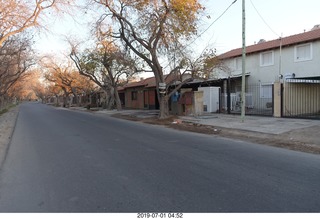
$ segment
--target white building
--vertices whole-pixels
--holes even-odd
[[[258,43],[247,47],[246,52],[247,57],[246,62],[246,72],[250,74],[247,81],[254,83],[268,83],[278,81],[280,76],[287,77],[294,76],[301,79],[312,78],[320,79],[320,26],[316,26],[310,31],[299,34],[270,41],[266,41],[262,40]],[[242,48],[238,48],[230,51],[219,56],[219,59],[228,67],[228,71],[220,71],[215,73],[219,75],[228,76],[241,75],[242,71]]]
[[[285,84],[288,92],[284,94],[283,102],[284,106],[282,110],[283,114],[294,115],[316,113],[320,114],[320,27],[318,24],[310,31],[270,41],[260,40],[257,44],[246,47],[246,74],[247,94],[246,103],[247,108],[265,108],[266,111],[270,107],[273,100],[273,92],[272,85],[276,82],[280,82]],[[217,69],[214,73],[214,77],[219,78],[233,78],[231,85],[231,107],[235,107],[239,105],[239,94],[241,90],[242,58],[242,48],[238,48],[225,53],[219,56],[219,58],[225,68]],[[259,86],[257,91],[251,91],[249,85]],[[227,93],[225,88],[223,92]]]

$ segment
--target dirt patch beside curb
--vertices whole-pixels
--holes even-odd
[[[19,106],[16,106],[11,108],[6,112],[1,115],[0,116],[0,168],[2,164],[6,155],[7,151],[14,129],[18,115],[19,111]]]
[[[295,133],[273,134],[269,134],[251,131],[240,130],[236,129],[232,129],[199,124],[191,122],[187,122],[180,120],[177,116],[173,116],[167,119],[163,120],[159,120],[156,116],[147,118],[140,118],[133,115],[122,115],[121,113],[112,115],[114,117],[133,121],[137,121],[150,124],[158,125],[162,125],[171,128],[179,130],[199,133],[218,136],[228,138],[236,139],[249,142],[268,145],[292,150],[299,151],[316,154],[320,154],[320,147],[311,143],[308,143],[297,140],[294,140],[291,136]]]

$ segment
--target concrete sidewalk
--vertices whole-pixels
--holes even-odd
[[[209,114],[203,116],[195,117],[183,116],[179,117],[184,121],[187,121],[201,124],[233,129],[237,129],[242,130],[251,131],[269,134],[280,134],[291,131],[316,126],[320,126],[320,120],[293,119],[289,118],[276,118],[272,117],[252,116],[246,116],[243,123],[239,115],[215,114]]]
[[[241,121],[240,115],[218,114],[208,114],[196,117],[188,116],[178,116],[183,121],[198,124],[212,126],[218,129],[225,129],[237,131],[244,136],[249,138],[254,137],[281,139],[288,142],[293,142],[313,145],[320,148],[320,120],[295,119],[289,118],[280,118],[257,116],[246,116],[244,122]],[[96,113],[108,115],[119,114],[143,119],[148,118],[155,118],[159,112],[158,110],[121,110],[123,111],[94,109],[93,112]],[[81,108],[82,110],[86,110],[85,108]]]
[[[199,124],[225,128],[242,130],[258,132],[268,134],[275,134],[277,135],[296,130],[313,127],[320,127],[320,120],[297,119],[287,118],[264,117],[262,116],[246,116],[244,122],[242,122],[240,115],[228,114],[205,114],[205,115],[196,117],[190,116],[178,116],[182,121],[195,123]],[[118,114],[135,116],[140,118],[144,118],[153,117],[159,114],[159,110],[124,110],[120,111],[112,110],[99,110],[95,113],[107,114],[109,115]],[[319,133],[319,140],[320,138],[320,131]]]
[[[292,142],[299,146],[304,145],[311,145],[314,147],[320,148],[320,120],[310,120],[302,119],[282,118],[266,117],[254,116],[246,116],[243,123],[239,115],[213,114],[203,116],[195,118],[196,117],[180,117],[183,121],[212,126],[218,128],[226,128],[232,130],[239,131],[243,131],[243,135],[249,138],[256,137],[264,138],[267,142],[273,139],[275,140],[277,139],[288,143]]]

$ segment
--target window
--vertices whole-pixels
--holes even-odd
[[[261,84],[260,87],[260,98],[272,98],[272,84]]]
[[[138,98],[138,92],[136,91],[132,91],[131,94],[131,100],[137,100]]]
[[[267,51],[269,52],[264,52],[260,54],[260,66],[269,66],[274,65],[274,52],[272,51]]]
[[[235,69],[238,70],[242,70],[242,58],[236,58],[235,61]]]
[[[306,44],[298,45],[295,47],[295,61],[297,62],[301,61],[305,61],[312,60],[312,44],[310,43]]]

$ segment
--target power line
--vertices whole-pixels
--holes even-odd
[[[217,22],[230,8],[231,6],[237,2],[237,0],[235,0],[225,9],[227,10],[223,11],[223,13],[212,22],[205,30],[201,33],[188,45],[186,47],[191,45],[193,43],[199,38],[207,31],[211,28],[211,26]]]
[[[237,2],[237,0],[234,0],[226,9],[223,13],[212,22],[208,27],[208,28],[201,33],[200,36],[204,33],[215,23],[229,10],[231,6]]]
[[[198,39],[206,32],[211,28],[211,26],[217,22],[231,7],[233,5],[238,1],[236,0],[234,0],[222,13],[222,14],[215,19],[206,29],[202,32],[192,41],[188,44],[182,47],[182,49],[190,46]],[[174,61],[170,60],[168,64],[164,67],[166,68]],[[205,49],[200,53],[202,54],[205,50]],[[211,41],[212,37],[211,39],[208,41]]]
[[[265,20],[259,12],[253,3],[252,0],[250,0],[251,3],[256,12],[259,16],[261,19],[270,30],[276,35],[280,38],[281,38],[281,36],[275,32]]]

